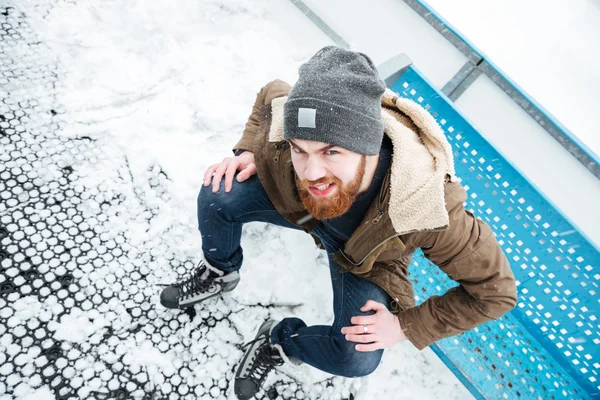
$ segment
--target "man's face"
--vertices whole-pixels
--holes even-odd
[[[295,139],[289,141],[291,146],[291,158],[296,174],[296,184],[304,207],[316,218],[320,220],[334,218],[347,212],[357,196],[365,173],[366,156],[335,146],[320,142],[305,140]]]

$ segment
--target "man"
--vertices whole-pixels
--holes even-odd
[[[247,348],[236,374],[234,389],[239,399],[248,399],[258,392],[269,371],[285,359],[295,359],[332,374],[353,377],[368,375],[378,367],[383,351],[408,338],[419,350],[442,338],[458,334],[501,316],[516,305],[515,278],[490,228],[463,208],[466,192],[456,181],[451,149],[437,123],[422,107],[387,90],[368,56],[332,46],[323,48],[299,69],[299,79],[293,88],[278,79],[266,85],[259,93],[240,142],[234,148],[236,155],[208,168],[198,199],[198,216],[204,259],[190,277],[163,290],[160,303],[169,308],[183,308],[235,289],[243,259],[240,237],[244,222],[261,221],[309,232],[329,256],[335,318],[332,326],[308,326],[297,317],[265,322]],[[413,289],[407,277],[412,254],[418,248],[459,285],[440,296],[433,296],[415,308]]]

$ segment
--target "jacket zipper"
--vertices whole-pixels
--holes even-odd
[[[370,222],[373,224],[378,224],[384,216],[385,212],[383,208],[383,194],[385,189],[389,182],[389,172],[382,184],[377,200],[378,208],[378,213]],[[358,228],[362,231],[355,233],[355,240],[359,240],[360,238],[368,228],[368,224],[364,224]],[[363,261],[376,249],[392,237],[385,239],[379,244],[373,248],[371,252],[363,259]],[[341,251],[344,256],[350,263],[354,265],[358,265],[362,264],[362,261],[357,264],[351,261],[346,255],[344,251]]]
[[[379,223],[382,218],[384,214],[384,211],[380,209],[378,215],[371,221],[374,225],[375,224]]]
[[[371,221],[374,224],[378,224],[382,218],[385,212],[384,213],[383,206],[383,191],[385,187],[388,183],[388,179],[384,179],[384,181],[382,185],[382,189],[379,194],[378,199],[378,213],[376,217]]]
[[[278,142],[275,144],[276,148],[276,153],[273,160],[274,160],[275,163],[278,163],[280,159],[281,152],[286,148],[287,148],[287,141],[280,141],[282,142]]]
[[[383,194],[387,184],[389,180],[389,173],[385,178],[380,189],[377,200],[378,208],[378,213],[370,222],[374,224],[378,224],[384,216],[385,212],[383,209]],[[368,228],[367,224],[361,225],[358,229],[359,231],[354,234],[357,241],[361,237]]]

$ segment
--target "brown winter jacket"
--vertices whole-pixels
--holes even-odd
[[[517,300],[515,280],[507,259],[501,250],[490,227],[464,208],[466,193],[455,177],[451,148],[433,117],[419,105],[387,90],[382,99],[385,134],[393,140],[392,162],[378,197],[370,207],[362,222],[346,243],[344,250],[332,255],[342,269],[373,282],[385,290],[393,299],[391,311],[397,314],[406,337],[420,350],[440,339],[458,334],[501,316],[515,306]],[[283,105],[292,86],[282,81],[276,80],[266,85],[259,93],[241,139],[233,149],[253,151],[258,175],[269,197],[280,214],[309,233],[319,222],[304,209],[296,189],[289,145],[283,139]],[[413,288],[407,276],[413,252],[419,247],[434,264],[460,285],[439,296],[433,296],[415,307]]]

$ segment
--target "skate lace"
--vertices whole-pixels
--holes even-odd
[[[275,367],[283,364],[283,359],[278,356],[273,356],[272,353],[277,351],[270,346],[268,342],[265,342],[257,351],[248,370],[248,374],[247,379],[252,380],[259,388],[271,370]],[[258,341],[266,339],[263,338],[258,338],[246,343],[243,347],[244,350]]]
[[[182,290],[182,292],[184,297],[199,293],[203,293],[215,288],[215,283],[214,281],[217,276],[210,273],[204,265],[199,265],[197,269],[187,278],[175,284]]]

